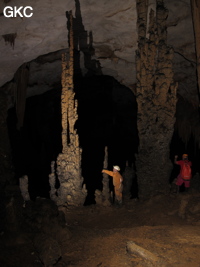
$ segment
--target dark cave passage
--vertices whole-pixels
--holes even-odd
[[[16,120],[17,122],[15,108],[10,109],[8,112],[8,121],[7,119],[9,135],[13,154],[13,162],[15,169],[16,180],[18,181],[22,175],[28,175],[29,179],[29,192],[32,199],[34,199],[38,196],[49,198],[49,188],[48,176],[51,171],[50,164],[52,160],[56,160],[58,153],[60,153],[62,148],[61,139],[61,126],[60,95],[61,89],[55,89],[41,95],[31,97],[26,100],[26,107],[23,127],[18,131],[16,128]]]
[[[108,169],[112,169],[113,165],[119,165],[123,173],[127,160],[130,164],[134,163],[134,155],[137,150],[138,142],[136,120],[137,107],[134,94],[127,88],[121,85],[111,77],[107,76],[94,76],[75,80],[76,95],[79,103],[78,109],[79,117],[77,124],[77,127],[80,138],[80,144],[83,149],[82,160],[82,173],[86,183],[88,191],[88,196],[86,200],[86,204],[94,201],[94,195],[95,189],[102,189],[102,175],[101,171],[103,167],[104,153],[105,146],[108,146]]]
[[[137,107],[135,97],[131,90],[120,84],[110,76],[94,76],[90,77],[76,79],[75,86],[76,99],[78,99],[78,118],[76,125],[82,149],[82,175],[88,191],[88,195],[84,205],[95,203],[94,196],[95,189],[102,189],[102,172],[105,146],[108,146],[108,168],[112,170],[112,166],[118,164],[121,168],[121,172],[123,172],[127,161],[131,167],[134,165],[134,155],[137,151],[138,144],[137,125],[136,119]],[[31,198],[34,199],[38,196],[48,198],[50,189],[49,185],[48,176],[51,172],[50,165],[52,160],[56,161],[58,154],[62,152],[61,135],[61,113],[60,102],[61,88],[56,88],[41,95],[31,97],[26,100],[26,105],[24,125],[19,132],[16,128],[16,113],[14,107],[8,111],[8,130],[13,153],[13,163],[15,168],[16,180],[18,181],[21,176],[26,174],[29,178],[29,190]]]

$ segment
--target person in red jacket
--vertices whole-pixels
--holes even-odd
[[[122,203],[122,196],[123,186],[122,181],[123,183],[123,178],[119,172],[120,171],[120,167],[118,166],[113,166],[113,171],[111,171],[103,169],[102,172],[107,174],[113,178],[113,182],[115,197],[115,204],[117,204],[121,205]]]
[[[180,187],[184,182],[184,185],[187,192],[190,186],[190,181],[192,176],[191,174],[191,170],[192,162],[188,160],[188,154],[183,154],[182,156],[182,160],[177,161],[178,157],[177,155],[175,156],[174,161],[175,164],[180,165],[180,172],[177,178],[176,184],[178,188],[177,189],[177,193],[178,191],[179,193]],[[186,165],[186,169],[185,167]]]

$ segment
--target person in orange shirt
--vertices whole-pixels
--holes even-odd
[[[123,183],[123,178],[119,172],[120,171],[120,167],[118,166],[113,166],[113,171],[111,171],[103,169],[102,172],[102,173],[106,173],[107,174],[113,178],[113,182],[115,197],[115,204],[117,204],[121,205],[122,203],[122,196],[123,186],[122,181]]]

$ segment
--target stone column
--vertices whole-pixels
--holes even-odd
[[[165,8],[162,0],[156,0],[156,16],[152,9],[149,14],[149,22],[147,26],[148,5],[148,1],[144,0],[137,0],[138,24],[138,49],[136,53],[137,85],[137,90],[136,94],[138,109],[137,123],[139,138],[139,144],[138,155],[136,155],[136,170],[138,182],[139,197],[145,198],[158,193],[163,193],[167,191],[172,164],[169,158],[170,147],[169,147],[173,132],[175,120],[176,102],[176,92],[177,84],[174,84],[173,77],[172,63],[173,57],[173,49],[166,44],[167,36],[166,20],[168,15],[168,10]]]
[[[75,100],[74,86],[73,84],[74,62],[74,54],[73,28],[72,21],[73,21],[72,12],[70,12],[70,21],[69,44],[69,60],[66,59],[66,55],[63,55],[62,60],[62,89],[61,102],[62,124],[62,153],[58,155],[57,162],[57,175],[60,185],[59,189],[57,191],[58,198],[57,199],[57,204],[60,205],[78,206],[83,204],[86,196],[87,191],[83,185],[83,179],[81,175],[81,156],[82,152],[79,146],[79,138],[77,133],[75,127],[74,127],[78,117],[77,112],[77,100]]]
[[[57,197],[56,193],[57,195],[56,185],[56,181],[55,166],[55,161],[52,161],[51,164],[51,173],[49,175],[50,193],[49,191],[50,195],[50,198],[54,201],[56,202],[57,201]]]

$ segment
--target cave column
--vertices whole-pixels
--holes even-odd
[[[147,19],[148,15],[148,0],[137,0],[138,24],[138,49],[136,52],[137,88],[136,96],[138,108],[137,123],[139,138],[139,144],[138,155],[136,155],[136,169],[138,182],[139,196],[143,198],[160,193],[166,192],[169,182],[170,173],[172,169],[172,164],[169,158],[170,152],[170,144],[173,132],[175,120],[176,100],[176,85],[173,80],[172,62],[173,58],[173,49],[166,44],[167,38],[166,21],[169,11],[165,8],[162,0],[156,0],[156,16],[152,9],[149,13],[149,20]]]
[[[70,12],[70,16],[69,47],[69,60],[66,59],[66,55],[62,55],[62,89],[61,102],[62,124],[62,153],[59,154],[57,160],[57,174],[60,185],[59,189],[57,191],[57,204],[60,205],[76,206],[83,205],[87,193],[86,189],[82,187],[83,183],[83,179],[81,175],[81,156],[82,152],[79,146],[79,138],[75,128],[75,124],[78,118],[77,111],[77,100],[75,100],[74,85],[73,86],[74,63],[74,50],[73,29],[72,20],[73,22],[72,12]],[[54,198],[55,201],[55,195]]]

